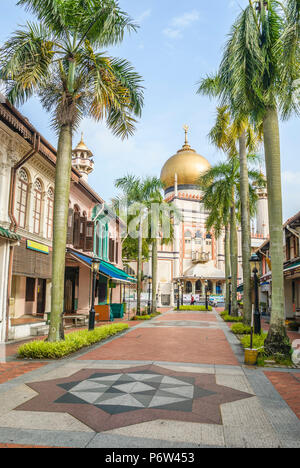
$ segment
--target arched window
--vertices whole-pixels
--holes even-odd
[[[195,243],[198,244],[202,244],[202,233],[199,231],[197,231],[195,235]]]
[[[184,235],[185,239],[185,250],[186,254],[190,255],[192,250],[192,235],[190,231],[186,231]]]
[[[46,232],[47,238],[51,240],[52,239],[53,227],[53,219],[54,199],[54,192],[52,188],[49,188],[48,192],[47,193],[47,207],[46,226]]]
[[[201,295],[202,291],[202,285],[201,280],[197,280],[196,285],[196,293],[200,293]]]
[[[188,294],[192,292],[192,283],[189,281],[186,282],[185,290],[186,294]]]
[[[25,169],[21,168],[18,175],[18,181],[16,199],[16,216],[19,227],[25,229],[27,213],[28,188],[29,178],[28,180],[28,175]]]
[[[34,233],[36,234],[40,234],[41,220],[42,199],[42,187],[41,180],[37,179],[34,184],[34,202],[33,217]]]

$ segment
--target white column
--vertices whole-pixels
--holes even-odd
[[[174,307],[174,285],[172,281],[170,291],[170,306],[173,307]]]

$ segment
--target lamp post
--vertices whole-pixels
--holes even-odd
[[[152,277],[150,276],[148,276],[148,314],[152,313],[151,312],[151,285]]]
[[[208,309],[208,280],[205,280],[205,307],[207,311]]]
[[[99,259],[95,257],[92,261],[91,267],[92,273],[92,295],[91,308],[89,314],[89,331],[90,331],[94,330],[95,326],[95,298],[96,280],[97,274],[99,271],[100,259]]]
[[[228,314],[231,315],[231,306],[232,308],[231,299],[231,294],[232,296],[231,289],[231,281],[232,277],[230,276],[228,277],[229,285],[229,295],[228,310]]]
[[[179,312],[180,308],[180,295],[181,281],[179,280],[177,280],[177,309]]]
[[[180,282],[181,292],[181,304],[183,307],[184,303],[184,282],[182,281]]]
[[[253,254],[250,259],[250,262],[255,264],[254,265],[253,271],[254,277],[254,334],[260,334],[261,332],[261,318],[259,308],[259,285],[258,274],[257,263],[259,260],[259,258],[257,254]]]

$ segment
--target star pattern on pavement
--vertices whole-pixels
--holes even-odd
[[[119,374],[109,373],[108,374],[98,373],[91,375],[87,380],[74,382],[70,384],[62,384],[59,386],[67,391],[65,395],[57,400],[56,403],[78,402],[78,404],[83,402],[91,404],[110,414],[115,414],[148,408],[155,408],[191,412],[194,397],[201,397],[214,394],[208,390],[195,387],[193,383],[194,378],[177,378],[163,375],[149,371]]]
[[[148,365],[119,370],[101,369],[83,369],[68,377],[59,379],[26,384],[35,391],[38,395],[20,406],[15,410],[30,411],[68,413],[96,432],[104,431],[158,419],[195,422],[211,424],[222,424],[220,404],[227,403],[247,398],[254,396],[244,392],[216,384],[216,375],[179,372],[152,365]]]

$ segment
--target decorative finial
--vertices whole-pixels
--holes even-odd
[[[84,133],[82,130],[81,135],[81,142],[83,142]]]
[[[185,143],[187,146],[188,142],[188,135],[189,127],[186,123],[183,127],[183,128],[185,132]]]

